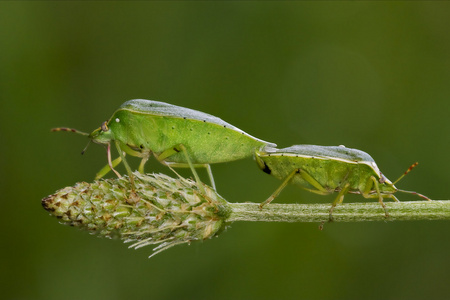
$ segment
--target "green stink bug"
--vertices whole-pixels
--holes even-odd
[[[267,148],[255,151],[255,158],[259,167],[265,172],[283,181],[280,187],[264,202],[260,204],[260,208],[269,203],[278,196],[288,183],[293,183],[311,192],[323,195],[339,192],[330,209],[330,216],[335,206],[343,201],[344,195],[348,193],[360,194],[366,198],[378,198],[385,211],[387,217],[386,207],[383,202],[383,198],[391,198],[395,201],[399,201],[393,194],[398,191],[417,195],[425,199],[431,200],[425,196],[412,191],[399,190],[394,185],[418,163],[413,164],[405,173],[393,183],[382,174],[372,157],[368,154],[362,151],[341,146],[295,145],[284,149]]]
[[[206,167],[214,189],[215,187],[209,164],[232,161],[252,156],[255,150],[267,146],[273,147],[277,145],[256,138],[217,117],[202,112],[157,101],[138,99],[126,101],[114,113],[111,118],[90,134],[84,133],[74,129],[66,128],[56,128],[52,131],[69,131],[88,136],[93,142],[107,146],[108,165],[97,174],[97,179],[103,176],[111,169],[119,176],[118,172],[114,170],[115,165],[123,161],[128,173],[132,179],[131,169],[124,157],[124,153],[142,158],[139,171],[144,173],[144,165],[152,154],[163,164],[173,167],[190,167],[197,181],[200,181],[194,167]],[[113,141],[121,157],[112,162],[110,148]]]

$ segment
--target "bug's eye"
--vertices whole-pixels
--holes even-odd
[[[108,126],[107,125],[107,121],[106,121],[104,122],[103,122],[101,126],[101,130],[105,132],[109,130]]]
[[[380,182],[382,184],[384,184],[386,181],[386,179],[382,173],[380,173],[379,183]]]

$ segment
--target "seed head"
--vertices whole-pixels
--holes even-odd
[[[127,242],[134,242],[128,247],[137,248],[149,245],[160,244],[152,250],[156,251],[150,257],[175,245],[210,238],[221,232],[225,227],[225,221],[230,212],[227,202],[211,188],[205,185],[203,194],[195,181],[183,178],[175,179],[163,174],[142,174],[135,172],[135,190],[132,191],[128,177],[95,181],[94,183],[81,182],[72,187],[66,187],[43,199],[42,204],[44,208],[59,219],[65,224],[86,229],[101,236],[112,238],[117,237]]]

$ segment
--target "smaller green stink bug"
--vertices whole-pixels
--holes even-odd
[[[144,165],[152,154],[162,163],[171,167],[190,167],[197,181],[200,182],[194,167],[203,167],[207,169],[214,190],[215,186],[209,164],[231,161],[253,156],[255,150],[269,146],[276,146],[275,144],[263,141],[216,117],[202,112],[157,101],[138,99],[125,102],[116,110],[108,121],[103,122],[101,126],[90,134],[85,133],[69,128],[55,128],[51,131],[69,131],[87,136],[94,142],[107,146],[108,165],[97,174],[97,178],[101,178],[112,169],[120,178],[120,174],[113,168],[123,160],[131,181],[133,181],[132,171],[125,159],[125,153],[142,159],[138,170],[142,173],[144,172]],[[111,159],[111,143],[116,145],[120,157],[113,161]]]
[[[292,183],[308,191],[322,195],[338,192],[330,210],[330,217],[335,206],[343,201],[344,195],[348,193],[359,194],[366,198],[377,198],[384,209],[387,217],[386,207],[382,198],[389,198],[398,201],[393,193],[400,192],[415,194],[430,201],[428,197],[415,192],[398,189],[394,185],[414,167],[418,164],[413,164],[408,170],[393,183],[382,174],[372,157],[365,152],[341,146],[295,145],[284,149],[268,148],[255,151],[255,158],[258,165],[263,171],[283,181],[280,187],[264,202],[260,204],[260,208],[269,203],[276,198],[288,183]]]

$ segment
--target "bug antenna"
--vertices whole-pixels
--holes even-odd
[[[426,200],[431,201],[432,201],[432,200],[424,195],[418,193],[414,191],[409,191],[405,190],[397,189],[397,191],[405,193],[407,193],[411,194],[416,195]]]
[[[51,131],[53,132],[60,131],[64,131],[71,132],[86,136],[89,136],[89,134],[84,132],[82,132],[78,130],[71,128],[61,127],[57,127],[59,128],[52,128]]]
[[[84,149],[82,150],[81,155],[83,155],[90,144],[92,140],[89,140],[88,143]]]
[[[418,165],[418,162],[416,162],[410,166],[398,179],[393,182],[393,186],[394,185],[398,182],[407,174],[415,167]]]

